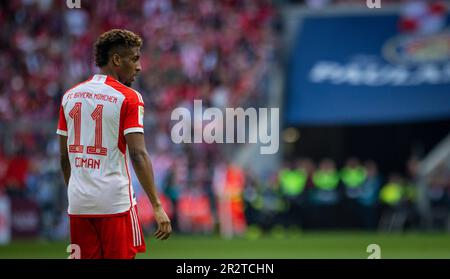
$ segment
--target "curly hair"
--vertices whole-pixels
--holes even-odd
[[[142,41],[141,37],[130,31],[122,29],[113,29],[106,32],[99,36],[94,45],[94,50],[95,62],[98,67],[102,67],[108,64],[110,52],[113,48],[122,47],[126,48],[141,47]]]

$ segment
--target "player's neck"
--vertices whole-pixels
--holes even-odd
[[[109,76],[117,80],[118,80],[118,74],[110,69],[106,68],[101,68],[100,73],[100,74],[104,75]]]

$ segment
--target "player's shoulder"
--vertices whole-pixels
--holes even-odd
[[[110,77],[109,76],[106,80],[105,84],[111,87],[122,94],[125,98],[127,101],[132,102],[143,103],[143,99],[141,94],[136,90],[123,84],[116,80]]]
[[[79,90],[85,85],[89,82],[90,82],[92,78],[87,79],[73,86],[67,90],[66,90],[62,96],[61,101],[61,105],[64,105],[67,101],[68,100],[67,97],[69,93]]]
[[[83,86],[92,80],[92,77],[79,83],[73,86],[67,90],[66,91],[63,96],[64,96],[71,92],[72,91],[76,90]]]

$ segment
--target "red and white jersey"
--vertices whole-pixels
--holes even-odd
[[[60,111],[57,134],[68,137],[67,146],[71,168],[71,173],[68,187],[69,215],[85,215],[93,217],[106,215],[119,214],[129,211],[136,202],[130,176],[128,161],[129,156],[125,138],[126,134],[136,132],[143,133],[144,102],[141,95],[136,91],[122,84],[110,76],[100,75],[94,75],[92,78],[68,90],[63,96]]]

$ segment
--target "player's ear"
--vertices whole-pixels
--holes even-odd
[[[119,67],[121,62],[120,59],[120,55],[116,53],[115,52],[112,56],[112,61],[113,65]]]

